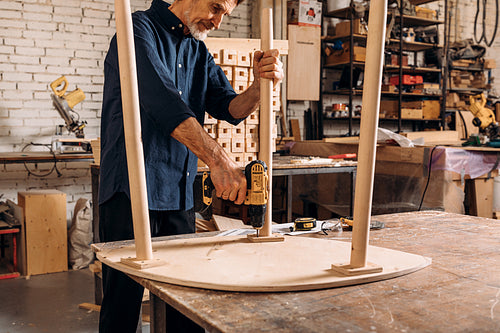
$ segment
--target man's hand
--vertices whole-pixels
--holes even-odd
[[[246,179],[243,173],[232,160],[228,160],[226,164],[227,165],[214,167],[210,168],[210,176],[216,190],[217,197],[227,200],[233,201],[238,205],[243,203],[246,197],[247,185]]]
[[[220,145],[212,138],[207,133],[194,117],[190,117],[177,126],[171,134],[172,137],[182,143],[210,167],[211,174],[211,178],[216,190],[216,195],[224,199],[233,201],[237,204],[241,204],[245,201],[247,186],[246,178],[243,173],[231,159]]]
[[[279,58],[279,52],[276,48],[265,52],[259,51],[254,52],[253,65],[254,76],[256,81],[261,78],[272,79],[274,87],[282,81],[284,77],[283,70],[283,65]]]

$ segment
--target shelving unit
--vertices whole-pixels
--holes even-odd
[[[445,84],[442,85],[443,69],[437,65],[433,67],[416,66],[417,62],[417,53],[429,50],[443,48],[437,35],[433,43],[426,43],[418,41],[407,41],[403,39],[403,32],[401,31],[398,39],[390,38],[386,50],[392,51],[401,60],[404,53],[413,53],[414,65],[405,65],[399,60],[397,65],[391,64],[384,66],[384,74],[392,74],[398,77],[397,91],[382,91],[382,99],[398,100],[397,117],[393,118],[380,118],[380,122],[397,122],[398,133],[404,124],[412,124],[414,128],[421,129],[426,126],[437,128],[444,128],[445,94]],[[353,33],[355,15],[353,11],[352,2],[350,7],[339,9],[325,13],[324,17],[345,20],[349,20],[350,33],[344,33],[340,35],[322,37],[322,48],[340,42],[349,44],[349,60],[333,63],[327,61],[323,54],[322,61],[321,94],[319,103],[317,121],[317,135],[319,139],[324,138],[324,121],[330,121],[347,122],[346,136],[353,135],[353,125],[359,122],[360,117],[354,114],[353,97],[362,96],[362,87],[356,85],[354,73],[363,71],[365,63],[354,57],[354,45],[366,46],[367,35]],[[404,102],[410,101],[426,99],[440,101],[441,106],[440,117],[436,119],[406,119],[400,114]],[[439,85],[439,94],[432,94],[419,92],[413,93],[404,91],[403,75],[414,75],[424,76],[430,80],[423,82],[431,82]],[[437,26],[446,21],[403,14],[403,9],[398,7],[395,19],[395,24],[403,28]],[[324,114],[325,107],[324,103],[325,97],[333,95],[348,96],[348,117],[331,117]],[[348,71],[348,80],[344,80],[342,88],[327,87],[324,82],[330,71],[341,71]],[[418,5],[441,0],[410,0],[412,5]],[[390,11],[388,15],[388,23],[394,14]],[[369,17],[367,12],[365,18]]]
[[[450,115],[452,120],[454,119],[457,128],[459,126],[457,122],[463,121],[465,130],[464,134],[467,138],[470,133],[467,129],[469,125],[466,124],[471,121],[472,117],[467,121],[464,117],[465,115],[463,111],[467,114],[470,107],[469,96],[485,93],[486,97],[487,97],[491,88],[491,71],[494,66],[486,65],[483,58],[478,60],[473,64],[469,65],[469,67],[455,65],[454,62],[449,60],[447,69],[449,74],[448,78],[446,81],[446,92],[445,111],[447,115]],[[460,75],[470,76],[465,81],[464,87],[459,87],[453,82],[457,76],[462,76]],[[473,128],[468,130],[474,131]],[[469,80],[472,76],[473,80]]]

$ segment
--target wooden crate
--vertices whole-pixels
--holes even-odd
[[[404,119],[422,119],[423,115],[423,113],[421,109],[416,109],[402,108],[401,111],[401,118]]]
[[[422,109],[422,115],[423,119],[436,119],[440,118],[441,111],[440,100],[419,100],[417,101],[404,101],[402,104],[402,108],[415,109]]]
[[[66,193],[55,190],[37,190],[37,191],[18,192],[18,202],[24,213],[24,225],[21,244],[24,248],[20,251],[24,253],[23,271],[23,275],[33,275],[64,271],[68,271],[67,244],[66,198]]]

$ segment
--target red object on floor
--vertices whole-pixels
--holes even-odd
[[[351,158],[355,158],[357,157],[356,153],[348,153],[344,154],[334,155],[328,156],[328,158],[335,159],[340,159]]]
[[[8,234],[12,235],[12,245],[13,251],[12,268],[10,273],[0,274],[0,280],[5,279],[14,278],[20,276],[20,274],[17,270],[17,245],[16,234],[19,233],[20,229],[18,228],[6,228],[8,229],[4,229],[0,230],[0,235],[4,235]],[[3,238],[2,240],[2,247],[3,245]]]

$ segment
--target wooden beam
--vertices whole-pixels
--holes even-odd
[[[149,260],[153,259],[149,222],[148,203],[143,149],[141,137],[141,127],[135,52],[130,4],[130,0],[115,0],[115,9],[117,36],[117,41],[123,114],[125,141],[132,211],[135,242],[137,259],[144,259]]]
[[[261,49],[261,40],[259,39],[228,38],[222,38],[210,37],[205,39],[205,43],[208,49],[229,49],[243,51],[254,52]],[[281,55],[288,55],[288,40],[274,40],[273,42],[274,48],[278,49]]]
[[[266,211],[265,223],[259,235],[265,237],[272,235],[272,151],[272,131],[274,122],[272,108],[272,96],[273,84],[272,80],[260,78],[260,98],[261,102],[260,109],[260,147],[259,158],[268,166],[268,201]],[[261,18],[261,50],[265,51],[273,49],[273,37],[272,12],[272,8],[263,8]]]
[[[358,152],[358,162],[354,211],[354,222],[351,257],[350,263],[352,267],[362,267],[367,266],[367,250],[368,244],[372,201],[378,125],[381,87],[384,55],[384,39],[386,28],[387,6],[387,0],[371,1],[369,20],[369,33],[367,37],[367,54],[371,54],[366,60],[362,103],[363,107],[360,128],[360,142]]]

